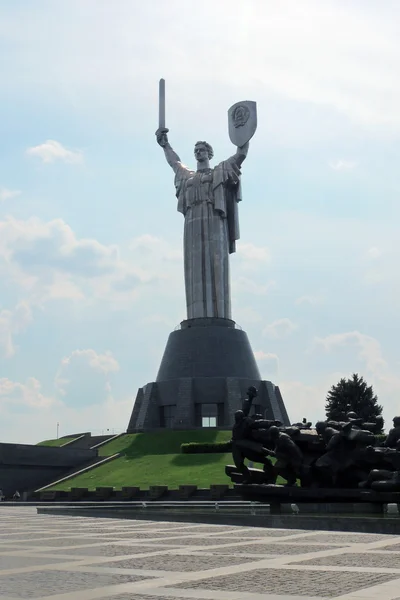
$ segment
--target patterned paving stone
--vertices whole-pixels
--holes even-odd
[[[211,552],[221,554],[262,554],[291,555],[302,554],[312,552],[316,552],[324,550],[337,550],[338,546],[316,545],[308,545],[292,544],[294,545],[271,543],[262,544],[256,543],[258,544],[245,544],[232,547],[218,548],[213,548]]]
[[[304,571],[283,569],[257,569],[251,572],[251,584],[247,574],[242,573],[234,575],[222,576],[194,581],[167,587],[173,587],[177,589],[196,589],[219,590],[239,592],[249,592],[251,588],[252,593],[305,596],[314,596],[331,598],[337,596],[346,594],[396,579],[398,575],[384,574],[353,573],[345,572]]]
[[[50,564],[56,564],[61,562],[65,562],[65,559],[59,558],[36,556],[35,557],[29,556],[12,556],[2,555],[0,558],[0,569],[2,570],[35,566]],[[1,589],[1,579],[0,581],[0,591]]]
[[[95,574],[91,573],[68,571],[35,571],[37,572],[21,573],[11,576],[0,576],[0,587],[2,595],[6,595],[18,598],[34,598],[69,592],[125,583],[141,581],[150,578],[133,575]]]
[[[102,537],[111,537],[115,539],[139,539],[137,540],[146,539],[167,539],[171,537],[177,535],[181,534],[177,533],[170,532],[172,533],[163,532],[161,533],[144,531],[136,532],[135,531],[129,532],[110,531]],[[93,537],[100,537],[100,534],[94,534]]]
[[[285,537],[301,533],[305,533],[303,531],[291,530],[267,529],[269,528],[262,529],[258,528],[254,528],[250,530],[240,531],[240,528],[235,528],[232,532],[232,534],[237,533],[237,536],[243,538],[248,538],[271,537]]]
[[[171,533],[176,531],[176,534],[216,534],[227,533],[240,534],[240,528],[236,527],[224,526],[203,526],[194,526],[190,527],[186,526],[171,527]],[[164,529],[163,525],[160,525],[159,528]]]
[[[27,598],[46,599],[50,595],[67,593],[72,598],[85,598],[116,600],[215,600],[223,596],[225,600],[248,599],[247,594],[258,593],[257,599],[268,600],[270,593],[276,598],[285,596],[285,600],[311,597],[317,600],[339,598],[344,594],[357,592],[358,598],[400,599],[400,537],[366,534],[269,529],[234,526],[89,518],[37,516],[34,506],[29,508],[0,506],[0,599],[11,600]],[[128,583],[116,596],[104,587]],[[7,575],[6,569],[18,568],[19,574]],[[379,540],[383,545],[375,549],[370,544]],[[24,550],[23,554],[10,555],[10,550]],[[260,567],[260,558],[273,568]],[[220,575],[216,577],[210,569],[220,568]],[[148,581],[145,588],[139,587],[143,580]],[[373,588],[382,583],[390,584],[381,588]],[[151,573],[150,577],[142,575],[144,571]],[[89,565],[82,564],[87,557]],[[360,546],[348,547],[358,542]],[[288,558],[295,562],[286,563]]]
[[[37,546],[41,549],[48,548],[67,547],[71,547],[92,544],[98,544],[102,543],[102,540],[98,538],[88,537],[84,537],[80,537],[60,538],[53,539],[39,540],[35,540],[31,542],[30,546]]]
[[[218,557],[212,556],[174,555],[163,555],[140,557],[109,563],[101,563],[101,565],[96,565],[92,564],[91,567],[99,566],[126,569],[138,569],[172,571],[187,572],[204,570],[254,562],[253,558],[225,556]]]
[[[339,542],[345,542],[345,544],[362,543],[370,543],[380,541],[386,539],[390,540],[392,536],[383,534],[370,534],[339,532],[324,532],[320,533],[313,533],[303,538],[303,542],[309,541],[326,543]]]
[[[130,545],[118,545],[106,544],[108,545],[96,546],[91,546],[80,548],[71,549],[67,548],[54,550],[51,554],[56,554],[71,555],[71,557],[78,556],[102,556],[111,557],[128,555],[141,553],[144,552],[150,552],[159,551],[161,547],[157,544],[136,546]],[[168,546],[168,549],[177,548],[177,546]]]
[[[177,598],[172,596],[162,596],[146,595],[134,593],[135,594],[121,594],[112,596],[112,598],[106,597],[110,600],[182,600],[181,598]],[[189,600],[202,600],[201,598],[195,598],[191,596]]]
[[[162,596],[146,595],[134,593],[135,594],[121,594],[112,596],[112,598],[106,597],[110,600],[183,600],[172,596]],[[199,598],[195,598],[191,596],[189,600],[203,600]]]
[[[170,543],[175,544],[181,546],[206,546],[222,544],[232,544],[237,543],[243,541],[242,539],[237,537],[233,538],[229,536],[227,537],[199,537],[191,536],[186,538],[184,537],[177,539],[178,538],[171,539]]]
[[[2,543],[6,543],[11,542],[22,540],[34,540],[46,538],[51,538],[56,539],[59,537],[59,533],[45,532],[38,532],[40,531],[32,533],[28,532],[26,533],[22,533],[10,534],[7,538],[2,540]]]
[[[362,567],[370,567],[396,569],[400,569],[400,555],[391,555],[368,552],[362,553],[346,553],[335,556],[322,557],[298,562],[290,564],[307,565],[339,566]]]
[[[391,544],[393,545],[382,546],[378,549],[386,551],[400,552],[400,544]]]

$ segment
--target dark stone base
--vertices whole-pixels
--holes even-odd
[[[218,510],[214,507],[210,508],[195,506],[184,502],[178,507],[165,506],[162,502],[153,502],[150,510],[135,506],[127,506],[121,503],[117,506],[105,506],[101,502],[96,506],[87,507],[81,506],[39,506],[37,510],[38,514],[94,517],[127,519],[177,522],[234,525],[238,526],[323,531],[338,531],[389,534],[400,535],[400,520],[399,516],[391,517],[383,517],[363,515],[359,516],[323,515],[267,514],[265,505],[252,505],[251,512],[247,506],[242,510],[230,507],[224,508],[224,502],[218,503]]]
[[[208,404],[216,405],[215,412],[218,427],[230,428],[233,424],[235,411],[240,409],[248,387],[253,384],[260,392],[253,405],[268,419],[280,420],[285,425],[289,425],[289,419],[278,387],[262,379],[246,333],[235,326],[234,322],[228,319],[206,318],[182,321],[180,329],[172,332],[169,336],[156,380],[139,389],[127,431],[129,433],[166,427],[180,429],[191,429],[202,425],[202,410],[201,405]]]
[[[256,483],[254,484],[243,484],[235,485],[235,490],[246,500],[270,504],[285,504],[289,503],[304,504],[339,504],[348,505],[368,503],[381,505],[389,503],[400,504],[400,492],[378,492],[371,490],[360,489],[320,488],[287,487],[278,485],[261,485]],[[234,466],[227,466],[225,470],[235,470]]]

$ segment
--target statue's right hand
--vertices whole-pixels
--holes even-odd
[[[167,134],[169,130],[168,128],[159,128],[156,132],[156,136],[157,142],[161,147],[165,147],[168,143],[168,138]]]

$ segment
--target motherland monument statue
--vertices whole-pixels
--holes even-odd
[[[167,162],[174,172],[174,180],[178,211],[184,215],[183,249],[184,253],[184,275],[187,317],[169,336],[156,380],[139,388],[127,432],[131,432],[162,428],[182,428],[231,426],[235,412],[241,405],[243,395],[250,385],[258,389],[258,404],[254,407],[267,418],[290,424],[278,386],[262,379],[246,333],[232,321],[229,255],[236,251],[236,242],[239,238],[238,203],[242,200],[241,167],[248,154],[249,142],[257,129],[257,107],[255,101],[241,101],[231,106],[228,111],[228,126],[229,136],[236,149],[232,156],[212,168],[209,164],[215,152],[207,141],[197,141],[194,146],[194,156],[197,163],[196,171],[186,167],[169,142],[165,116],[166,112],[165,81],[161,79],[159,85],[159,123],[155,138],[163,150]]]
[[[184,264],[187,319],[210,317],[231,319],[231,302],[229,268],[229,254],[234,253],[236,249],[236,241],[239,237],[238,202],[242,199],[241,182],[241,166],[247,156],[250,140],[256,131],[257,123],[256,103],[247,101],[233,106],[228,112],[230,139],[237,147],[236,153],[213,168],[209,166],[214,154],[212,146],[204,141],[198,141],[194,147],[194,155],[197,162],[196,172],[183,165],[180,158],[170,145],[167,134],[169,130],[165,126],[165,82],[161,79],[159,99],[159,127],[156,133],[158,144],[163,148],[166,160],[175,173],[175,185],[178,202],[178,211],[184,215]]]

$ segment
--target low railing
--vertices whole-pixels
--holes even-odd
[[[188,513],[210,512],[247,514],[254,515],[263,515],[270,514],[270,506],[266,504],[250,501],[158,501],[114,501],[110,502],[86,501],[81,501],[77,502],[59,503],[55,502],[44,504],[39,502],[35,504],[40,508],[40,512],[51,512],[66,509],[70,510],[73,509],[82,510],[86,509],[103,511],[105,509],[125,510],[134,509],[139,511],[154,512],[171,512]]]

